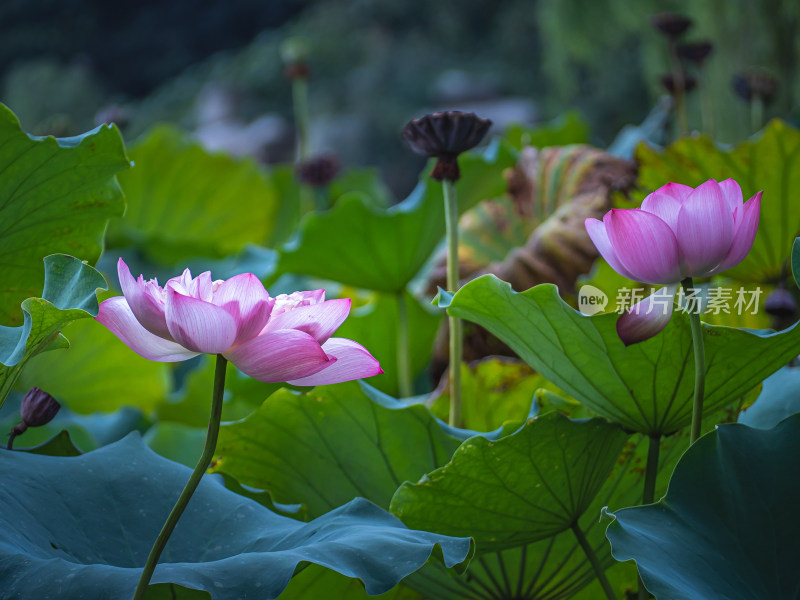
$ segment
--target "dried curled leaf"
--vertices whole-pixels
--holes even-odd
[[[554,283],[565,293],[573,293],[578,276],[588,273],[598,254],[584,227],[585,218],[601,218],[611,207],[611,198],[617,192],[627,193],[635,184],[638,169],[634,163],[585,144],[539,149],[530,147],[523,149],[518,164],[505,172],[509,197],[486,201],[465,214],[460,220],[459,273],[463,281],[490,272],[510,283],[515,290],[521,291],[542,283]],[[514,354],[492,336],[476,326],[465,328],[464,360],[473,360],[492,354]],[[438,336],[432,375],[437,376],[448,362],[446,335]],[[437,285],[444,287],[446,257],[442,256],[432,274],[429,289],[435,290]]]
[[[611,197],[614,192],[631,190],[636,178],[636,165],[585,144],[539,149],[528,147],[523,150],[518,164],[505,172],[509,197],[486,201],[464,215],[460,221],[459,267],[461,279],[470,279],[483,273],[493,273],[510,282],[515,289],[522,290],[544,282],[555,283],[568,292],[574,288],[576,278],[589,270],[597,254],[584,228],[584,220],[589,217],[600,218],[611,207]],[[446,257],[441,256],[431,278],[431,290],[444,283]]]

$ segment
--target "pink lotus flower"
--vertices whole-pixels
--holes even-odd
[[[212,281],[210,271],[193,278],[188,268],[181,276],[170,279],[163,288],[154,280],[134,279],[122,258],[118,262],[118,274],[124,296],[111,298],[102,302],[96,318],[136,353],[150,360],[165,362],[183,361],[202,353],[221,354],[247,375],[264,382],[288,382],[293,385],[310,386],[342,382],[383,373],[376,359],[361,345],[348,339],[330,337],[348,316],[351,302],[348,298],[324,301],[325,290],[303,291],[271,298],[258,278],[252,274],[241,274],[224,281]]]
[[[695,188],[675,183],[669,183],[648,195],[638,209],[614,209],[605,214],[602,221],[590,218],[585,221],[587,232],[602,256],[615,271],[632,280],[650,284],[667,284],[666,291],[660,290],[632,307],[617,322],[617,332],[626,345],[642,341],[655,335],[664,329],[672,315],[672,299],[685,278],[710,276],[734,266],[743,260],[752,247],[759,220],[761,191],[744,204],[741,188],[732,178],[721,182],[710,180]]]

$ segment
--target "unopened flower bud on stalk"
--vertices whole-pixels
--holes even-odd
[[[466,113],[458,111],[435,112],[411,121],[403,128],[402,134],[414,152],[425,156],[437,158],[437,162],[430,176],[438,181],[447,180],[456,181],[461,177],[457,159],[460,154],[476,146],[482,141],[492,124],[491,120],[480,118],[474,113]]]
[[[8,449],[12,449],[15,437],[25,432],[28,427],[37,427],[42,426],[50,422],[55,416],[60,409],[60,405],[51,395],[37,387],[32,387],[23,398],[20,409],[21,418],[21,422],[12,428],[9,438]]]

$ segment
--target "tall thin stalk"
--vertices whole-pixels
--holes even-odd
[[[655,498],[655,491],[659,460],[661,435],[652,435],[649,439],[648,453],[646,465],[642,503],[647,504],[653,503]],[[649,593],[646,589],[640,576],[638,577],[638,600],[646,600],[651,597]]]
[[[454,181],[445,178],[442,182],[445,206],[447,249],[447,287],[449,292],[453,293],[457,292],[459,279],[458,240],[458,202]],[[460,319],[450,316],[449,321],[450,345],[449,383],[450,393],[450,407],[449,424],[457,428],[461,422],[461,370],[463,339],[462,323]]]
[[[398,380],[398,388],[400,397],[407,398],[413,396],[413,390],[410,365],[409,346],[409,330],[408,313],[403,290],[396,295],[397,301],[398,316],[397,323],[397,358]]]
[[[610,583],[608,580],[597,556],[577,523],[573,523],[571,528],[584,552],[589,560],[601,586],[608,600],[616,600],[616,596]]]
[[[695,381],[690,440],[691,445],[700,437],[702,429],[702,420],[705,378],[705,356],[702,324],[700,318],[699,309],[695,310],[695,307],[689,306],[689,312],[693,343],[693,348],[695,368]],[[693,291],[693,282],[691,276],[681,282],[687,296],[690,297]]]
[[[171,535],[212,460],[218,437],[222,411],[227,360],[221,355],[217,355],[212,400],[212,406],[207,435],[203,452],[187,483],[162,528],[149,554],[132,600],[142,600],[145,596],[148,586],[160,557]]]

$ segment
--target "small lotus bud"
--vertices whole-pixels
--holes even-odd
[[[759,97],[766,105],[772,101],[777,90],[777,83],[776,79],[767,73],[759,70],[757,71],[747,71],[736,74],[733,78],[732,85],[734,92],[744,100],[749,101],[755,96]]]
[[[37,387],[32,387],[22,400],[20,411],[22,419],[29,427],[36,427],[44,425],[50,422],[55,416],[60,409],[60,405],[51,395]]]
[[[60,405],[51,395],[37,387],[32,387],[23,398],[20,408],[21,422],[11,429],[8,445],[8,449],[12,449],[14,438],[26,431],[28,427],[37,427],[42,426],[50,422],[55,416],[60,409]]]
[[[457,161],[458,155],[474,147],[480,143],[492,125],[492,120],[479,118],[476,114],[457,111],[432,113],[411,121],[403,128],[402,134],[415,153],[439,159],[430,176],[439,181],[446,179],[456,181],[461,177]]]
[[[687,17],[679,14],[671,13],[662,13],[651,16],[651,24],[660,32],[672,40],[679,38],[692,25],[692,21]]]
[[[797,314],[797,303],[793,295],[781,285],[770,293],[766,298],[764,307],[767,313],[781,320],[793,320]]]
[[[680,44],[677,49],[680,57],[692,62],[701,67],[705,61],[712,52],[713,50],[713,44],[708,41],[703,41],[692,43]]]
[[[675,79],[672,74],[666,74],[661,76],[660,80],[662,85],[668,93],[674,95],[676,90]],[[684,92],[688,92],[694,89],[697,85],[697,80],[693,77],[684,73],[683,76],[682,88]]]
[[[306,160],[299,163],[296,168],[296,172],[298,180],[308,185],[315,187],[323,187],[328,185],[339,173],[341,166],[337,157],[331,154],[324,154]]]

